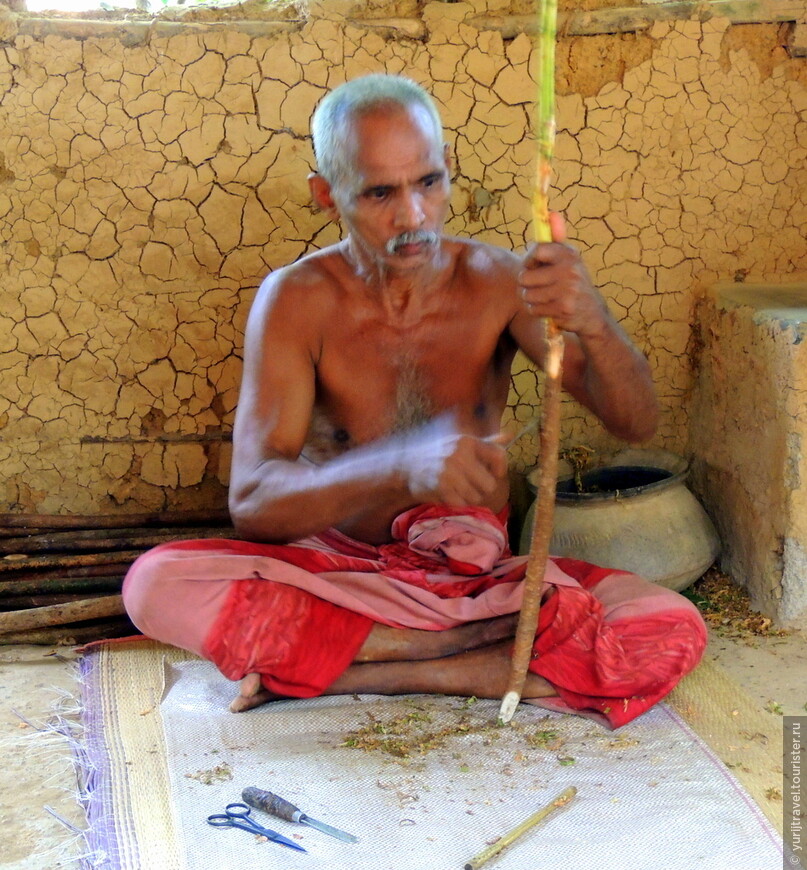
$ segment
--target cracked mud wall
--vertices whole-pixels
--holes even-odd
[[[535,148],[530,132],[532,40],[527,34],[508,35],[472,22],[503,3],[432,3],[389,26],[346,18],[336,3],[310,6],[305,21],[196,24],[171,28],[26,22],[6,12],[0,27],[0,510],[91,512],[219,505],[225,500],[231,427],[239,383],[243,326],[256,287],[268,271],[338,239],[338,229],[310,207],[305,177],[313,164],[307,125],[316,100],[344,78],[381,70],[408,74],[428,87],[440,105],[457,168],[448,230],[522,250],[527,243]],[[803,63],[779,51],[776,25],[765,25],[744,42],[727,20],[660,22],[644,33],[562,37],[559,43],[557,163],[551,205],[567,214],[571,236],[620,320],[651,359],[664,408],[657,444],[683,452],[687,447],[692,370],[688,352],[692,304],[704,286],[740,274],[774,282],[807,271],[804,240],[807,151],[807,77]],[[519,359],[506,422],[512,427],[532,417],[538,378]],[[564,440],[604,448],[613,445],[590,416],[569,401],[564,408]],[[535,462],[535,440],[525,439],[513,453],[514,465],[524,468]]]

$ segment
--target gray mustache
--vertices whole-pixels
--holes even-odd
[[[389,240],[386,244],[386,252],[390,255],[394,255],[402,246],[410,244],[421,244],[436,245],[439,243],[440,237],[438,233],[426,230],[417,230],[403,233]]]

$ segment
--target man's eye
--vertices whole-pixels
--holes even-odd
[[[428,176],[423,179],[422,183],[425,188],[430,188],[436,185],[440,182],[442,175],[434,175]]]
[[[389,194],[389,188],[374,188],[367,191],[366,196],[370,199],[379,201],[385,199]]]

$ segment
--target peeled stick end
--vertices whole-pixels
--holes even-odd
[[[504,696],[500,707],[499,720],[502,724],[508,724],[513,717],[520,701],[520,693],[513,691],[508,691]]]

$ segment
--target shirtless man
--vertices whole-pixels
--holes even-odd
[[[389,541],[391,520],[403,510],[421,503],[489,507],[495,514],[507,505],[507,461],[499,426],[507,396],[512,358],[518,347],[540,367],[543,353],[543,317],[552,317],[566,335],[563,387],[601,419],[610,432],[628,441],[643,441],[656,431],[657,407],[648,364],[612,317],[575,251],[566,244],[562,220],[553,216],[553,243],[535,245],[523,257],[484,243],[442,235],[449,205],[451,161],[436,110],[427,94],[407,79],[375,74],[342,85],[323,100],[314,115],[313,132],[318,171],[308,179],[315,204],[343,225],[344,240],[269,275],[255,299],[246,330],[244,372],[234,431],[230,510],[239,535],[253,541],[295,541],[331,527],[371,545]],[[507,637],[513,633],[514,616],[438,632],[374,627],[354,663],[328,692],[443,692],[500,698],[509,668]],[[234,711],[268,700],[257,673],[244,677]],[[530,673],[524,697],[553,695],[552,685]]]

